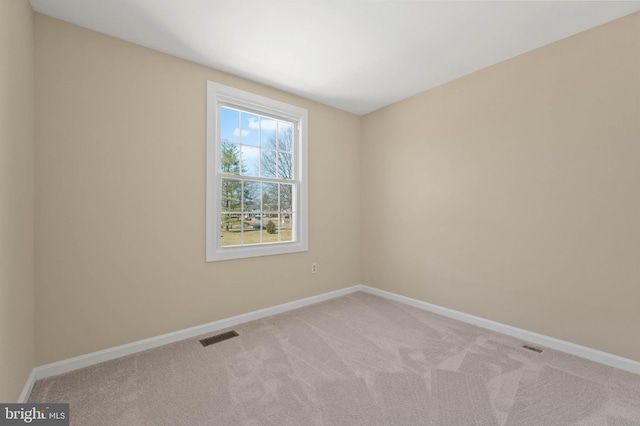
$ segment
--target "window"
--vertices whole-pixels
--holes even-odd
[[[307,110],[212,82],[207,83],[207,163],[206,260],[212,261],[306,251],[308,247],[307,236]]]

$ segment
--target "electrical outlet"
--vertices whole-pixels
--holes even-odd
[[[317,263],[313,262],[311,265],[311,273],[313,274],[317,273],[318,269],[318,267]]]

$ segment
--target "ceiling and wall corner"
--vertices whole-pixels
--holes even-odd
[[[336,1],[314,0],[300,2],[249,0],[225,1],[197,0],[182,1],[168,0],[30,0],[35,11],[253,81],[356,114],[361,115],[512,57],[640,10],[640,1]]]

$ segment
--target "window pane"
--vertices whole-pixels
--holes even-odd
[[[244,245],[253,245],[261,243],[261,222],[253,223],[254,223],[250,226],[245,227],[244,235]]]
[[[257,214],[261,209],[261,182],[256,182],[247,181],[244,183],[244,187],[243,198],[244,202],[242,210],[246,213],[244,214],[250,213]],[[249,215],[248,219],[252,219],[253,217]]]
[[[221,196],[221,207],[223,212],[235,212],[240,211],[241,206],[242,190],[242,183],[240,180],[222,179]]]
[[[239,135],[239,122],[240,112],[235,110],[230,109],[225,107],[221,107],[220,112],[220,137],[222,142],[228,141],[231,142],[240,142]]]
[[[259,132],[259,117],[255,115],[243,112],[241,115],[242,119],[241,142],[245,145],[251,145],[258,146],[259,142],[258,136]]]
[[[266,177],[276,177],[276,151],[263,149],[261,156],[261,176]]]
[[[288,242],[293,241],[293,230],[292,232],[293,214],[291,213],[285,213],[280,215],[280,242]]]
[[[292,204],[293,186],[286,184],[280,184],[280,212],[292,212]]]
[[[240,154],[239,145],[225,142],[221,144],[221,150],[220,157],[221,161],[220,166],[220,171],[224,173],[235,174],[240,174]]]
[[[264,117],[261,117],[261,146],[269,148],[276,149],[276,139],[277,121],[275,120]]]
[[[242,149],[242,174],[248,176],[259,176],[260,152],[260,148],[251,146],[244,146],[243,144]]]
[[[243,245],[260,244],[261,242],[261,229],[262,225],[261,216],[258,210],[257,212],[245,213],[245,224],[243,236]],[[257,183],[258,187],[261,183]]]
[[[240,215],[238,214],[226,214],[222,213],[221,216],[221,246],[232,246],[241,244],[241,240]]]
[[[278,214],[265,214],[263,218],[263,225],[265,228],[262,236],[263,242],[279,242],[278,227]]]
[[[262,211],[270,213],[276,213],[278,210],[278,184],[272,183],[263,183],[262,200]]]
[[[291,152],[292,150],[292,141],[293,131],[292,124],[278,121],[278,126],[278,147],[277,145],[278,150],[288,151]]]
[[[283,179],[293,179],[293,174],[292,155],[288,153],[282,152],[278,152],[278,162],[277,166],[278,178]]]

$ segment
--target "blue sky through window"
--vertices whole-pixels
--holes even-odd
[[[239,136],[235,136],[237,128],[239,130],[239,119],[240,115],[239,111],[233,110],[226,108],[221,108],[220,114],[221,124],[220,128],[221,130],[221,137],[222,141],[240,142]]]
[[[222,142],[232,142],[237,148],[238,158],[241,162],[241,174],[246,176],[280,178],[291,178],[291,167],[286,165],[292,164],[292,133],[293,127],[291,123],[225,107],[220,108],[220,133]]]
[[[241,114],[242,128],[241,130],[236,128],[234,131],[234,134],[242,133],[242,144],[248,145],[259,146],[259,133],[260,121],[259,117],[255,115],[242,112]]]
[[[292,125],[291,123],[236,110],[225,107],[222,107],[220,112],[221,130],[221,140],[225,141],[271,149],[276,149],[284,151],[292,151],[291,137],[292,131]]]

